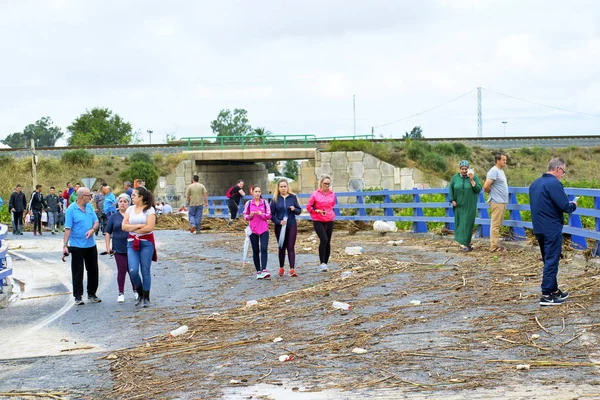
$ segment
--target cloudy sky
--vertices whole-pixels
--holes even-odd
[[[369,133],[374,126],[377,136],[398,137],[420,124],[426,137],[469,137],[477,135],[477,87],[483,87],[483,136],[504,136],[502,121],[507,121],[506,135],[551,135],[600,134],[600,1],[475,0],[308,0],[138,1],[116,0],[0,0],[0,139],[47,115],[60,126],[65,127],[86,110],[98,106],[108,107],[142,131],[153,130],[153,142],[164,142],[167,133],[178,137],[212,135],[209,125],[221,109],[245,108],[252,124],[279,134],[351,135],[354,131],[353,99],[356,95],[356,133]],[[573,113],[521,101],[502,94],[581,113]],[[439,105],[435,110],[410,118],[406,118]]]

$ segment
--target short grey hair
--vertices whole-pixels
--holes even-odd
[[[559,168],[563,168],[564,170],[565,162],[565,161],[558,157],[551,159],[548,165],[548,171],[555,171]]]
[[[117,198],[117,203],[122,198],[127,200],[129,205],[131,205],[131,198],[128,194],[124,193],[121,193]]]

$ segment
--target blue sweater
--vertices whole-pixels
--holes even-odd
[[[277,202],[273,201],[271,203],[271,208],[272,220],[276,225],[280,225],[286,214],[288,218],[287,224],[291,226],[297,225],[295,216],[300,215],[302,210],[297,198],[295,194],[290,194],[285,198],[278,196]],[[294,206],[294,211],[289,211],[290,206]]]
[[[534,233],[541,234],[557,233],[562,232],[564,221],[563,213],[571,213],[577,209],[576,205],[570,202],[559,179],[550,174],[545,174],[533,182],[529,188],[531,215]]]

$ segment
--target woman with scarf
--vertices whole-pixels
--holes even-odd
[[[281,239],[282,229],[284,237],[283,242],[279,247],[278,253],[279,259],[279,276],[284,276],[284,271],[285,255],[287,250],[290,267],[290,277],[296,277],[295,266],[295,246],[297,234],[297,225],[296,216],[301,214],[302,209],[295,194],[290,191],[289,184],[287,179],[282,178],[278,181],[271,205],[272,220],[275,226],[275,236],[281,244]]]
[[[453,207],[455,220],[454,225],[454,233],[455,239],[460,245],[462,251],[472,251],[472,235],[475,221],[477,214],[477,206],[479,194],[482,189],[482,185],[479,178],[475,175],[473,170],[470,170],[468,161],[462,160],[459,165],[460,172],[454,175],[451,180],[449,186],[449,197]]]
[[[157,255],[153,231],[156,223],[156,214],[153,206],[154,202],[151,192],[141,185],[132,191],[132,201],[133,205],[128,208],[124,217],[122,225],[122,230],[128,232],[127,254],[129,274],[132,278],[138,294],[138,298],[136,304],[138,306],[143,303],[143,307],[147,307],[150,305],[151,273],[151,265],[152,261],[157,261]],[[140,279],[140,268],[142,277]]]

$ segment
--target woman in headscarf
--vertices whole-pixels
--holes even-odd
[[[477,206],[479,194],[482,188],[480,180],[469,167],[468,161],[462,160],[459,165],[460,171],[452,177],[449,187],[449,196],[453,207],[455,220],[454,225],[454,234],[455,240],[460,244],[462,251],[472,251],[472,236],[476,215],[477,217]]]

